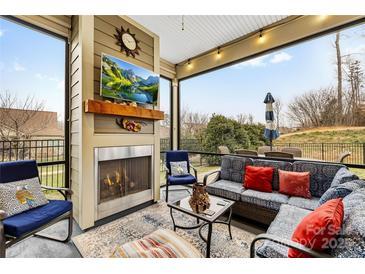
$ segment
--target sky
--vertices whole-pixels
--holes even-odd
[[[275,98],[280,98],[284,105],[284,112],[286,106],[294,97],[311,90],[335,85],[336,73],[335,61],[334,34],[331,34],[302,43],[238,64],[195,77],[181,82],[181,106],[195,112],[207,114],[218,113],[233,117],[241,113],[250,114],[254,116],[255,121],[264,122],[264,107],[263,100],[267,92],[271,92]],[[0,93],[7,90],[22,98],[34,94],[38,101],[44,101],[47,110],[58,112],[60,120],[64,115],[64,103],[65,45],[64,41],[0,18]],[[355,56],[365,63],[365,24],[341,31],[341,46],[343,54],[352,53],[357,53]],[[165,111],[169,111],[170,105],[169,82],[161,78],[160,87],[161,109]]]
[[[284,105],[284,113],[288,104],[294,97],[311,90],[332,86],[336,86],[335,46],[334,48],[335,33],[314,39],[261,56],[242,63],[185,80],[181,82],[181,108],[187,108],[191,111],[207,114],[217,113],[233,117],[240,113],[252,114],[256,122],[265,122],[264,115],[265,107],[263,101],[267,92],[271,92],[274,98],[279,98]],[[355,53],[361,53],[356,55],[365,65],[365,24],[354,28],[341,31],[341,44],[342,54]]]
[[[12,93],[22,100],[28,96],[34,96],[38,102],[44,102],[45,106],[45,110],[54,111],[58,113],[59,120],[64,120],[65,82],[65,42],[57,38],[28,28],[10,21],[0,18],[0,93],[7,91]]]

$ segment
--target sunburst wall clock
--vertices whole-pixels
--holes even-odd
[[[135,58],[136,55],[139,55],[139,50],[141,50],[141,49],[138,45],[139,41],[136,39],[135,34],[131,33],[129,27],[126,31],[121,25],[121,29],[117,28],[116,29],[117,34],[114,34],[114,36],[117,40],[116,44],[120,46],[121,50],[121,52],[125,52],[126,55]]]

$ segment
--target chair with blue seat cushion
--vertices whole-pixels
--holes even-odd
[[[189,162],[189,156],[187,151],[181,150],[176,150],[174,151],[168,151],[167,150],[165,159],[166,159],[165,167],[166,175],[166,203],[168,200],[168,191],[169,185],[185,185],[192,184],[196,182],[197,182],[197,171]],[[179,176],[173,176],[171,173],[171,162],[182,162],[184,161],[188,162],[187,163],[187,167],[189,174],[191,169],[194,171],[194,176],[190,174]]]
[[[30,236],[36,236],[62,242],[67,242],[70,240],[72,233],[72,224],[73,220],[72,213],[72,203],[66,199],[73,193],[69,188],[57,188],[42,186],[43,189],[48,190],[55,190],[61,193],[66,200],[51,200],[45,205],[34,208],[6,218],[6,213],[0,209],[0,257],[5,257],[6,249],[16,243]],[[5,162],[0,163],[0,183],[8,183],[37,177],[39,178],[38,170],[36,161],[30,160],[25,161]],[[36,233],[64,219],[68,219],[68,234],[66,240],[61,240],[37,234]]]

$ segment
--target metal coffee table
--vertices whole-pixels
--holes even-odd
[[[203,241],[205,241],[207,245],[206,252],[206,257],[209,258],[210,256],[210,249],[211,243],[212,229],[213,223],[220,223],[228,225],[228,231],[231,239],[232,239],[231,226],[232,207],[235,201],[233,201],[215,196],[209,194],[210,200],[210,206],[209,210],[214,212],[214,214],[208,214],[203,212],[199,214],[193,211],[189,204],[190,196],[181,199],[167,204],[170,209],[170,214],[172,219],[174,232],[177,228],[184,229],[195,229],[199,228],[199,235]],[[177,225],[176,223],[173,214],[173,210],[176,210],[197,218],[197,225],[188,227]],[[227,220],[220,220],[219,218],[229,209],[229,214]],[[204,226],[208,226],[208,234],[206,238],[202,235],[202,230]]]

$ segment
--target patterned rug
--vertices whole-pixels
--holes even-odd
[[[167,205],[163,201],[153,205],[122,218],[96,228],[77,236],[72,239],[74,243],[83,257],[94,258],[104,258],[109,257],[117,246],[130,241],[141,238],[159,228],[172,229],[172,222]],[[249,257],[249,246],[255,235],[241,229],[232,226],[232,232],[233,240],[230,240],[227,226],[222,224],[214,224],[213,229],[211,245],[211,257],[220,258]],[[205,255],[206,249],[206,243],[198,236],[198,229],[190,230],[185,230],[177,229],[177,234],[194,245]],[[177,211],[174,211],[174,216],[177,224],[187,226],[196,224],[196,219]],[[203,230],[203,235],[206,237],[207,229]]]

